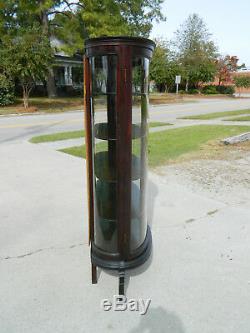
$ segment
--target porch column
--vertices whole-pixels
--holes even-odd
[[[72,74],[72,66],[68,66],[68,85],[72,86],[73,85]]]
[[[64,69],[64,75],[65,81],[65,85],[68,85],[68,80],[69,82],[68,77],[68,66],[65,66]]]

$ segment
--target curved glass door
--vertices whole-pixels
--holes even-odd
[[[105,56],[98,56],[90,58],[92,85],[91,101],[92,117],[93,152],[94,188],[94,213],[95,217],[94,232],[94,242],[97,247],[107,252],[113,253],[117,251],[117,247],[118,239],[116,202],[117,186],[116,146],[116,83],[117,57],[114,55],[109,55]]]
[[[147,230],[146,209],[146,194],[147,172],[147,144],[148,126],[147,122],[148,114],[148,88],[149,66],[149,59],[142,57],[136,57],[132,59],[132,99],[133,103],[132,112],[132,170],[137,170],[136,177],[132,177],[131,190],[131,212],[130,245],[130,251],[133,251],[141,245],[145,239]]]
[[[100,249],[109,253],[118,253],[118,216],[117,207],[118,187],[117,182],[118,178],[117,161],[117,135],[124,135],[117,133],[117,100],[116,96],[117,76],[117,55],[108,55],[104,56],[90,57],[92,84],[91,98],[93,147],[93,166],[94,174],[93,178],[94,188],[94,244]],[[148,127],[147,123],[148,113],[148,89],[149,59],[142,57],[134,57],[132,60],[132,109],[127,112],[132,112],[131,143],[131,205],[130,218],[123,222],[130,223],[129,248],[131,253],[143,244],[145,239],[147,230],[146,209],[147,153],[147,141]],[[123,133],[128,124],[124,124]],[[122,205],[127,206],[123,201]]]

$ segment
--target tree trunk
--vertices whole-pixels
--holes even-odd
[[[29,97],[28,88],[25,86],[23,86],[23,105],[26,110],[29,106],[29,100],[28,102]]]
[[[49,72],[47,76],[46,84],[47,90],[47,94],[49,98],[52,98],[57,96],[55,81],[55,78],[53,68],[51,68],[50,67]]]
[[[57,95],[55,82],[55,78],[53,68],[50,68],[48,73],[46,81],[47,93],[48,97],[56,97]],[[48,14],[46,10],[43,10],[41,13],[41,19],[42,29],[43,31],[47,36],[50,42],[49,22],[48,19]]]
[[[189,88],[189,80],[187,78],[186,82],[185,91],[188,92]]]
[[[241,95],[242,87],[239,87],[239,97],[241,97]]]

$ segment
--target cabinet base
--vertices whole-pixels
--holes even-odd
[[[134,257],[132,256],[130,260],[126,261],[113,259],[112,255],[107,257],[106,259],[103,255],[103,252],[97,248],[94,244],[92,244],[91,249],[91,259],[92,265],[97,266],[101,268],[113,270],[123,270],[132,269],[137,267],[143,264],[147,261],[150,256],[152,248],[152,240],[151,231],[148,225],[147,230],[147,232],[146,237],[143,243],[138,249]]]

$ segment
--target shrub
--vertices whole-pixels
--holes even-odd
[[[208,94],[208,95],[212,94],[216,94],[218,93],[216,87],[217,86],[210,85],[206,85],[208,86],[204,86],[202,89],[202,93],[204,94]]]
[[[14,88],[13,84],[6,79],[3,75],[0,75],[0,106],[6,106],[14,103]]]
[[[4,87],[6,88],[0,88],[0,106],[6,106],[14,103],[14,93],[12,88],[8,88]]]
[[[232,86],[228,86],[220,85],[221,86],[216,86],[216,89],[218,93],[222,94],[233,95],[235,92],[235,87],[231,85]]]
[[[231,95],[235,93],[235,89],[234,86],[230,86],[220,85],[217,86],[213,85],[207,85],[202,88],[202,93],[207,94],[224,94]]]
[[[239,75],[241,76],[236,76],[234,79],[234,80],[236,87],[241,88],[249,88],[250,86],[250,77],[249,77],[245,75]]]
[[[201,92],[197,89],[189,89],[188,94],[198,94]]]

